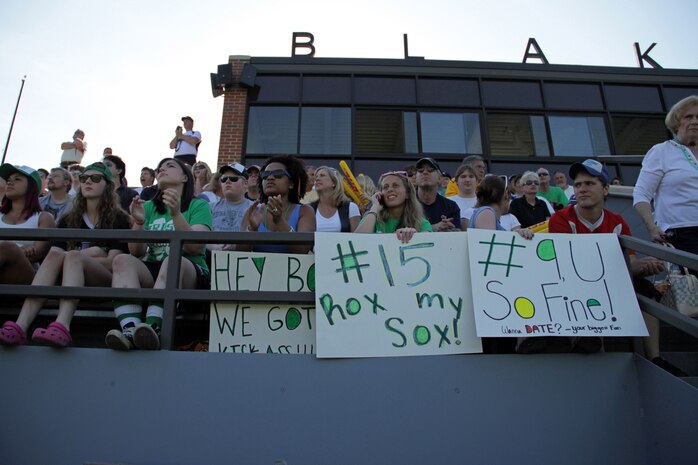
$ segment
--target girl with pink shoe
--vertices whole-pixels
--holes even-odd
[[[115,256],[128,251],[127,244],[114,241],[89,242],[85,241],[55,242],[32,281],[32,285],[45,286],[55,285],[60,276],[64,287],[102,286],[110,286],[112,278],[112,262]],[[103,163],[95,163],[85,168],[79,177],[81,187],[74,200],[72,208],[60,219],[58,227],[76,229],[130,229],[130,217],[120,208],[110,170]],[[33,332],[32,339],[36,344],[57,347],[65,347],[71,345],[72,339],[69,328],[78,300],[65,298],[60,300],[57,318],[45,328],[38,328]],[[0,330],[0,345],[23,345],[27,343],[26,333],[41,309],[45,299],[40,297],[28,297],[25,301],[16,322],[6,322]]]

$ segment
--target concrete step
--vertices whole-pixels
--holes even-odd
[[[688,383],[697,388],[698,388],[698,376],[691,376],[693,377],[688,377],[680,378],[684,381]]]
[[[698,352],[688,352],[668,351],[666,352],[662,352],[661,356],[674,365],[682,369],[692,377],[698,377]]]

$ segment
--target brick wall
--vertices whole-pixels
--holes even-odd
[[[224,93],[224,103],[221,126],[217,166],[221,166],[235,161],[239,162],[241,159],[245,129],[245,116],[247,101],[247,88],[236,84],[228,85],[228,88]],[[244,64],[249,62],[249,57],[231,56],[228,61],[233,65],[233,73],[234,81],[238,82]]]

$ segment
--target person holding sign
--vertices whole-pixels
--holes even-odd
[[[345,195],[340,176],[336,169],[325,166],[316,168],[314,175],[315,183],[315,190],[319,199],[309,204],[316,212],[316,232],[354,232],[360,220],[359,208],[354,202],[344,201]]]
[[[209,231],[212,226],[211,211],[207,201],[194,197],[194,177],[188,166],[179,159],[165,157],[156,168],[159,191],[154,199],[144,202],[137,195],[131,203],[129,210],[134,221],[132,230],[171,231]],[[130,256],[126,254],[118,255],[113,262],[112,288],[164,288],[166,283],[169,243],[129,243]],[[106,345],[115,350],[129,350],[134,347],[145,350],[158,350],[160,346],[160,331],[164,310],[162,301],[153,301],[148,305],[145,322],[141,322],[141,302],[114,301],[115,313],[122,330],[110,330],[106,336]],[[208,289],[210,285],[210,276],[205,257],[205,245],[185,243],[182,247],[181,271],[179,279],[180,287],[186,289]],[[144,261],[137,257],[147,256]]]
[[[618,235],[631,235],[630,228],[622,217],[604,208],[605,200],[609,190],[610,177],[605,166],[596,160],[588,159],[583,162],[573,164],[568,172],[573,180],[574,194],[578,202],[554,213],[550,220],[549,233],[591,234],[596,233],[610,233]],[[663,272],[663,263],[652,256],[637,260],[632,250],[630,256],[631,270],[634,278],[633,282],[637,292],[652,298],[656,297],[656,291],[651,283],[641,277]],[[655,317],[642,312],[650,335],[643,340],[646,357],[660,367],[678,376],[685,376],[682,370],[671,364],[660,356],[659,345],[659,322]],[[572,339],[572,351],[585,353],[598,352],[604,346],[600,337],[582,337]]]
[[[415,189],[408,179],[406,171],[394,171],[381,175],[378,185],[379,191],[373,196],[371,204],[355,231],[359,233],[395,233],[398,239],[404,243],[408,243],[416,232],[432,232],[432,227],[428,220],[424,217],[421,205],[417,198]]]
[[[308,176],[301,161],[293,156],[287,155],[271,157],[265,162],[259,176],[260,198],[254,201],[245,214],[241,227],[241,231],[278,232],[290,233],[295,232],[314,232],[316,228],[315,213],[309,205],[301,205],[300,201],[305,193],[308,181]],[[246,244],[237,244],[237,251],[248,251],[304,254],[310,251],[312,245],[286,245],[266,244],[252,247]]]

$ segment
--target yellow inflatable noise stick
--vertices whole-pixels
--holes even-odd
[[[343,185],[348,194],[357,204],[357,205],[362,207],[367,204],[367,200],[363,196],[363,191],[353,174],[348,165],[344,160],[340,160],[340,167],[346,179],[346,182],[343,181]]]
[[[342,179],[342,184],[344,188],[346,194],[359,206],[363,206],[363,203],[365,203],[365,200],[354,192],[351,187],[345,179]]]
[[[536,224],[529,227],[530,230],[535,233],[548,233],[549,231],[549,219],[544,221]]]

